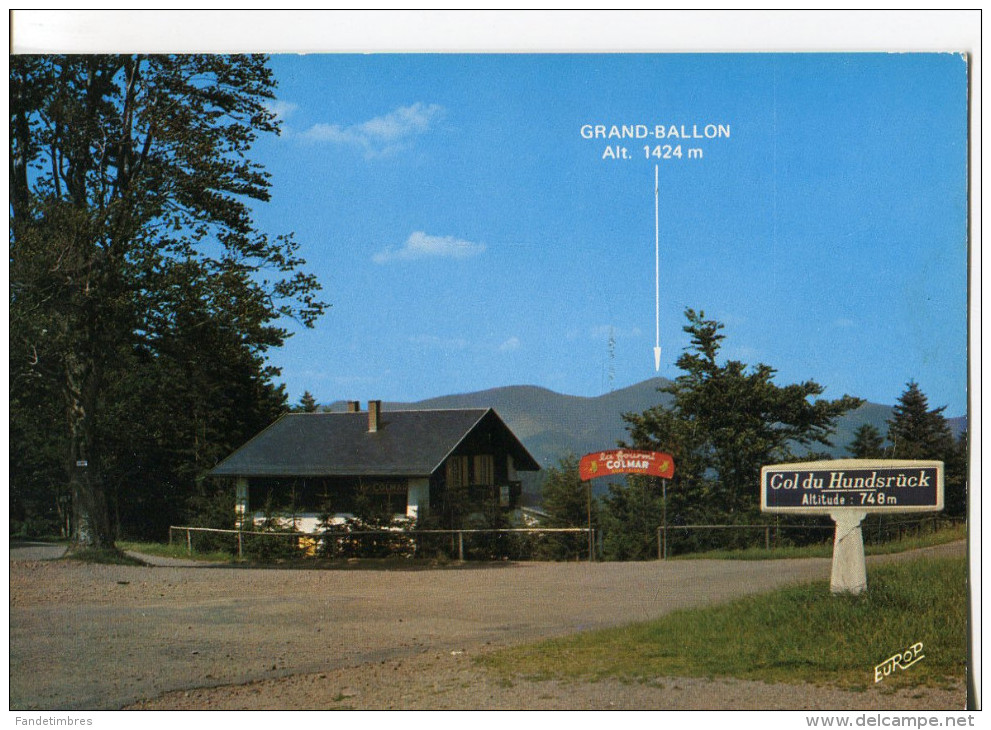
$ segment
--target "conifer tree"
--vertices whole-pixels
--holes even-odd
[[[901,395],[888,422],[888,438],[892,445],[891,450],[891,458],[906,459],[941,459],[953,450],[953,436],[943,414],[945,406],[930,410],[927,397],[915,381],[910,381]]]
[[[589,485],[581,481],[577,458],[572,454],[559,459],[557,466],[548,469],[542,489],[542,509],[547,513],[546,526],[552,528],[587,527],[591,521],[592,530],[596,528],[599,522],[599,502],[590,494]],[[555,559],[568,559],[587,552],[588,534],[552,535],[547,542],[547,547],[543,552],[547,557]]]
[[[930,409],[928,399],[915,381],[910,381],[901,395],[888,422],[888,437],[892,444],[890,453],[892,458],[915,460],[936,460],[944,462],[944,507],[946,514],[957,517],[966,515],[968,468],[968,439],[965,431],[956,440],[944,414],[945,406]]]
[[[837,418],[862,404],[861,399],[846,396],[833,400],[821,399],[824,388],[813,380],[781,386],[774,382],[775,369],[763,363],[750,367],[736,360],[719,361],[723,324],[706,318],[704,312],[687,309],[684,331],[691,336],[691,343],[676,363],[682,372],[671,386],[660,389],[674,396],[671,408],[658,405],[640,414],[624,414],[632,447],[663,451],[673,455],[676,466],[675,475],[668,488],[668,522],[748,522],[759,518],[759,493],[760,471],[763,465],[799,460],[818,445],[829,446]],[[606,512],[618,502],[606,500]]]
[[[878,429],[870,424],[863,424],[854,432],[854,438],[849,447],[849,452],[853,458],[863,459],[884,458],[884,439]]]
[[[602,519],[604,533],[603,542],[603,553],[605,558],[611,560],[647,560],[657,557],[657,528],[661,525],[664,508],[660,491],[654,478],[635,475],[630,475],[624,484],[610,484],[608,493],[603,499],[604,505]]]
[[[313,413],[317,411],[318,405],[313,395],[308,391],[304,391],[303,395],[301,396],[297,410],[306,413]]]

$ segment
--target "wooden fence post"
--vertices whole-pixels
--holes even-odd
[[[459,561],[462,562],[464,561],[463,532],[459,530],[458,533],[458,553]]]
[[[191,530],[187,529],[186,531],[187,535],[187,548],[188,554],[192,555],[191,538]]]

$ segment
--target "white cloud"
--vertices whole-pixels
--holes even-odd
[[[431,236],[421,231],[414,231],[400,248],[390,247],[374,255],[372,260],[376,263],[382,264],[398,260],[413,260],[427,258],[441,258],[464,259],[479,255],[486,250],[485,244],[472,242],[456,238],[452,236]]]
[[[513,336],[501,344],[498,348],[500,352],[508,352],[518,350],[521,346],[521,342],[518,337]]]
[[[417,103],[410,106],[400,107],[385,115],[373,118],[362,123],[346,126],[335,124],[318,123],[313,125],[299,136],[307,139],[356,147],[362,150],[366,157],[376,157],[388,155],[400,149],[413,137],[428,132],[433,123],[442,116],[444,109],[440,105]]]
[[[291,102],[276,99],[265,101],[265,107],[280,120],[284,120],[292,114],[299,106]]]

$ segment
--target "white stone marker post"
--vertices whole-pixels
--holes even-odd
[[[867,514],[863,512],[832,512],[831,516],[836,526],[835,530],[831,576],[831,592],[859,594],[867,589],[865,554],[860,523]]]
[[[861,594],[867,587],[866,569],[861,522],[868,513],[877,512],[890,513],[941,511],[944,504],[944,462],[932,461],[861,460],[848,459],[763,466],[761,474],[761,512],[812,515],[829,514],[835,523],[831,586],[831,593]]]

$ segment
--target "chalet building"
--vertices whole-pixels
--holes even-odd
[[[346,413],[292,413],[283,416],[217,465],[208,475],[231,480],[236,490],[237,522],[257,522],[267,514],[275,514],[304,532],[315,531],[321,516],[333,515],[335,523],[369,510],[395,518],[426,519],[448,526],[474,512],[496,505],[507,512],[518,509],[521,491],[518,471],[538,471],[540,466],[493,409],[382,411],[381,401],[370,401],[367,413],[361,412],[358,402],[350,402]]]

